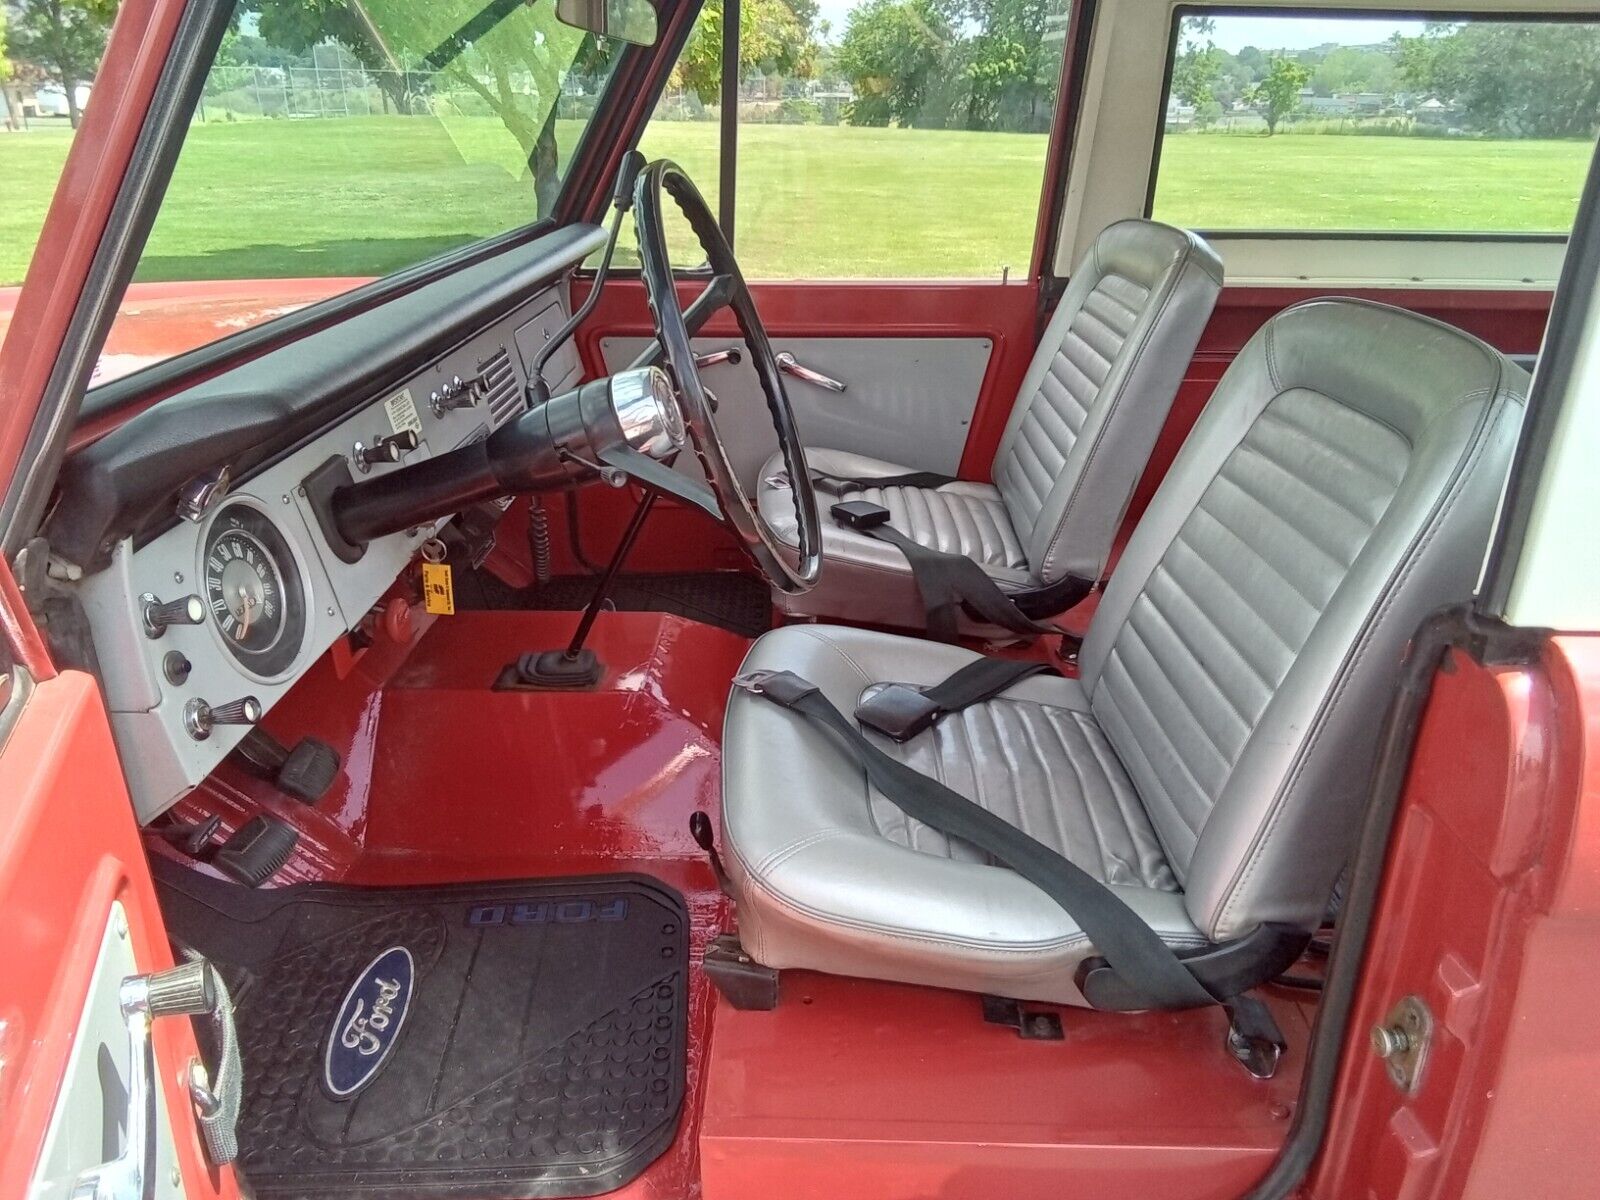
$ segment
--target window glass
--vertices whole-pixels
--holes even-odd
[[[98,383],[450,250],[530,223],[551,211],[572,154],[622,47],[557,21],[554,0],[509,3],[501,0],[368,0],[358,5],[280,0],[244,0],[212,66],[171,181],[102,359]]]
[[[707,0],[640,140],[639,149],[649,161],[666,158],[684,168],[714,214],[719,212],[720,162],[720,106],[718,98],[722,58],[721,0]],[[668,254],[675,268],[692,268],[705,262],[698,240],[668,199],[665,215]],[[637,242],[625,232],[617,247],[616,260],[621,265],[638,266]],[[751,0],[740,7],[752,8]]]
[[[999,277],[1005,269],[1023,273],[1030,263],[1048,141],[1060,80],[1069,0],[743,0],[741,11],[735,234],[738,258],[748,276],[766,278]],[[641,143],[646,155],[671,157],[686,166],[709,197],[717,188],[721,14],[718,0],[711,0]]]
[[[0,4],[0,346],[4,342],[18,294],[29,267],[75,131],[89,103],[116,5]]]
[[[1572,20],[1424,20],[1367,16],[1251,14],[1186,9],[1178,17],[1151,210],[1161,220],[1209,231],[1392,232],[1566,235],[1572,224],[1600,117],[1600,22]]]

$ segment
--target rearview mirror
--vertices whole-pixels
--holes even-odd
[[[556,13],[559,20],[571,26],[589,31],[598,35],[643,46],[654,45],[657,35],[656,9],[646,0],[557,0]]]

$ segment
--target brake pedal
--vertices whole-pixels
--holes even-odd
[[[233,880],[253,887],[259,887],[287,863],[298,842],[299,833],[286,824],[266,815],[257,815],[234,832],[217,850],[211,860],[212,864]]]

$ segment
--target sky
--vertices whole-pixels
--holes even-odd
[[[1315,17],[1266,17],[1229,16],[1218,18],[1213,40],[1225,50],[1235,54],[1246,45],[1254,45],[1261,49],[1303,49],[1331,42],[1353,45],[1368,45],[1384,41],[1397,31],[1411,37],[1422,32],[1422,22],[1390,19],[1362,19]],[[832,40],[836,41],[844,29],[849,11],[859,4],[861,0],[819,0],[819,16],[832,24]]]

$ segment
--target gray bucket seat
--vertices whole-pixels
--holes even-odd
[[[972,558],[1007,591],[1028,590],[1053,585],[1070,575],[1092,583],[1100,578],[1125,511],[1223,284],[1222,263],[1206,243],[1191,233],[1145,219],[1116,222],[1101,233],[1074,273],[1025,376],[992,468],[992,482],[957,482],[934,488],[870,487],[850,497],[886,506],[892,526],[931,548]],[[924,626],[922,602],[904,554],[886,543],[835,524],[824,517],[825,570],[818,586],[802,596],[774,593],[775,602],[790,613],[916,628]],[[761,472],[758,499],[763,516],[781,540],[797,545],[796,515],[778,455]],[[886,477],[909,473],[908,467],[839,450],[807,447],[813,471],[845,477]]]
[[[1052,847],[1109,885],[1175,948],[1230,941],[1267,924],[1314,929],[1359,825],[1381,723],[1410,637],[1428,613],[1473,593],[1522,414],[1527,374],[1472,336],[1407,312],[1357,300],[1305,303],[1275,316],[1238,355],[1194,428],[1112,575],[1081,651],[1078,679],[1036,676],[888,750]],[[905,816],[868,783],[860,766],[801,716],[737,690],[726,713],[723,828],[744,947],[760,963],[1078,1004],[1075,970],[1095,950],[1067,914],[1025,879]],[[882,683],[934,684],[976,657],[962,648],[838,626],[793,625],[763,636],[750,651],[744,670],[791,671],[813,682],[843,714]]]

